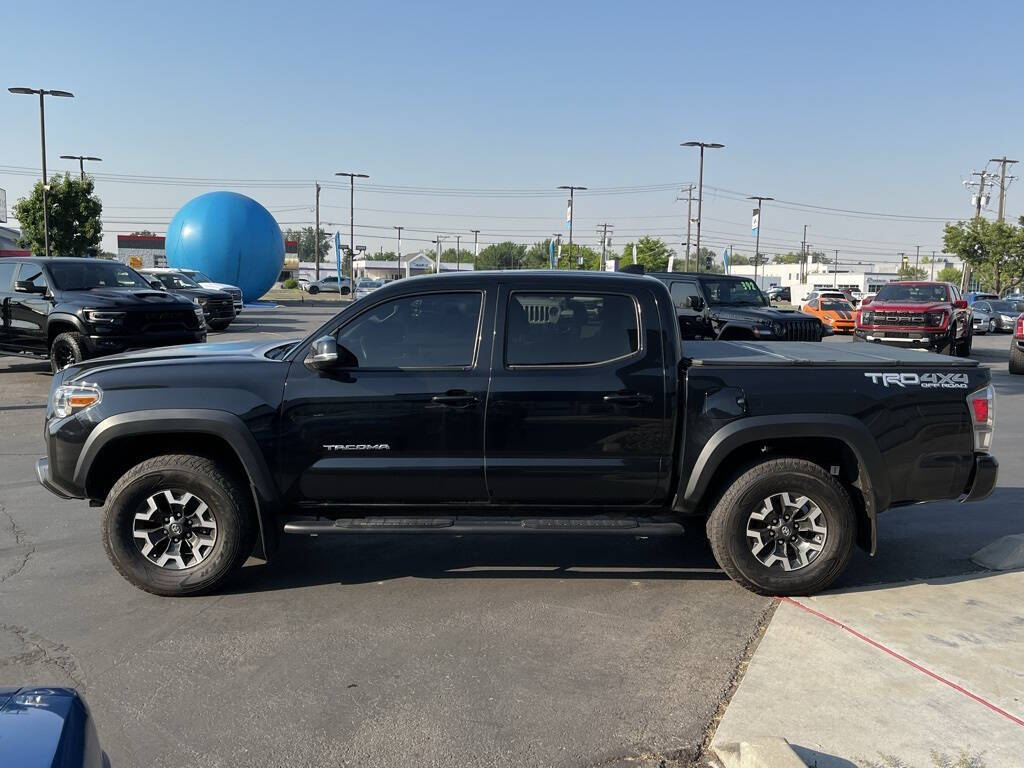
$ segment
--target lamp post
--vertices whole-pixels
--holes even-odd
[[[765,201],[773,201],[775,198],[759,196],[748,196],[747,200],[756,200],[758,204],[756,209],[757,219],[757,225],[755,229],[755,242],[754,265],[754,283],[757,284],[757,270],[759,255],[759,237],[760,231],[762,203]]]
[[[36,89],[21,87],[10,87],[8,91],[14,94],[39,95],[42,168],[42,199],[44,223],[44,256],[50,256],[48,230],[48,211],[46,195],[48,184],[46,164],[44,96],[66,97],[70,98],[74,95],[68,91],[56,90]]]
[[[91,161],[102,162],[101,158],[90,156],[61,155],[60,159],[78,160],[80,165],[80,177],[84,182],[84,161]]]
[[[397,254],[398,276],[399,280],[402,276],[401,259],[401,233],[404,226],[394,226],[393,229],[397,230]]]
[[[698,209],[696,233],[696,244],[697,272],[699,272],[701,260],[700,247],[702,216],[702,180],[703,174],[704,152],[705,148],[723,148],[724,144],[712,142],[692,141],[681,143],[681,146],[692,147],[699,147],[700,156],[699,167],[698,194]]]
[[[369,178],[368,174],[345,172],[336,172],[335,176],[344,176],[350,178],[350,242],[349,246],[350,258],[354,250],[354,178]],[[350,262],[349,269],[349,277],[353,279],[352,270],[352,265]]]
[[[474,272],[477,268],[477,264],[479,252],[479,247],[478,249],[479,242],[478,238],[481,230],[470,230],[474,236],[474,255],[473,266]]]
[[[572,257],[572,245],[573,231],[574,209],[574,192],[577,190],[586,190],[587,188],[582,186],[562,185],[557,189],[566,189],[570,191],[569,208],[569,241],[568,245],[570,264]]]

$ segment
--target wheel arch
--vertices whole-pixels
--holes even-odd
[[[200,409],[157,409],[118,414],[103,420],[89,435],[78,458],[74,473],[74,485],[85,489],[88,498],[103,501],[118,478],[129,468],[148,458],[167,453],[189,453],[223,461],[248,481],[257,515],[258,533],[255,555],[267,559],[278,544],[277,510],[279,497],[272,475],[253,435],[238,416],[224,411]],[[196,438],[201,438],[201,444],[197,445]]]
[[[50,314],[47,319],[47,349],[51,345],[55,337],[61,333],[68,332],[72,332],[85,333],[85,329],[81,321],[75,315],[60,312]]]
[[[877,514],[890,506],[891,496],[885,465],[873,436],[862,423],[851,417],[834,414],[801,414],[796,415],[751,417],[734,421],[715,432],[701,450],[689,475],[681,475],[674,505],[674,510],[687,514],[710,511],[709,501],[718,498],[735,478],[751,466],[769,458],[789,457],[808,459],[828,471],[839,466],[839,480],[850,493],[858,513],[858,546],[874,555],[877,545]]]
[[[716,340],[734,341],[749,340],[757,340],[750,325],[748,325],[731,322],[725,324],[719,331]]]

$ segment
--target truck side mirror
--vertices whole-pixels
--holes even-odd
[[[158,279],[153,279],[148,281],[150,286],[154,289],[164,291],[165,287],[162,282]]]
[[[956,309],[967,309],[969,303],[965,300],[958,300],[953,302],[952,306]]]
[[[15,284],[15,291],[34,294],[45,294],[47,288],[43,285],[38,285],[30,280],[18,280]]]
[[[338,344],[336,338],[330,335],[325,335],[315,340],[305,362],[308,366],[317,370],[327,370],[337,368],[358,368],[358,358],[349,350],[342,345]]]
[[[704,301],[702,297],[696,296],[688,296],[688,304],[689,308],[695,311],[701,311],[704,307]]]

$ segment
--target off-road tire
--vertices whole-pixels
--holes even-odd
[[[1008,369],[1010,374],[1015,374],[1019,375],[1024,374],[1024,352],[1017,343],[1016,339],[1012,339],[1010,348]]]
[[[142,590],[161,596],[188,596],[214,591],[245,561],[253,549],[256,532],[255,512],[252,499],[244,481],[215,461],[201,456],[171,454],[150,458],[129,469],[111,488],[104,507],[103,528],[104,545],[108,558],[125,579]],[[172,488],[183,489],[202,498],[216,517],[217,537],[210,554],[195,566],[181,570],[172,570],[158,566],[142,555],[133,537],[132,529],[135,513],[148,497],[158,491]]]
[[[52,373],[56,373],[71,365],[81,362],[87,358],[87,348],[85,335],[77,332],[70,331],[58,334],[51,343],[49,353]]]
[[[965,358],[970,356],[973,343],[973,328],[969,326],[966,338],[959,342],[955,342],[952,346],[952,352],[955,356]]]
[[[842,485],[819,465],[803,459],[781,458],[764,461],[743,472],[723,493],[708,519],[706,529],[715,559],[728,576],[747,589],[763,596],[810,595],[827,588],[845,569],[855,543],[857,520],[852,500]],[[755,558],[747,541],[746,529],[750,513],[760,507],[766,497],[785,492],[805,495],[814,501],[824,514],[828,529],[821,553],[809,564],[797,570],[785,571],[780,567],[767,567]]]
[[[318,286],[314,285],[310,285],[307,289],[307,291],[310,295],[314,295],[318,294],[320,290]]]

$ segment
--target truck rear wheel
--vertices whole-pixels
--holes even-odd
[[[1008,369],[1010,374],[1024,374],[1024,350],[1022,350],[1015,339],[1012,339],[1010,348]]]
[[[142,590],[162,596],[183,596],[214,591],[243,563],[253,548],[255,531],[253,503],[244,483],[213,460],[191,455],[162,455],[144,461],[131,468],[118,480],[108,494],[103,521],[105,550],[113,565],[124,578]]]
[[[708,519],[707,530],[714,556],[725,573],[749,590],[766,595],[803,595],[816,593],[830,585],[845,569],[855,541],[856,517],[852,501],[846,490],[823,467],[802,459],[785,458],[765,461],[746,471],[724,493]]]

